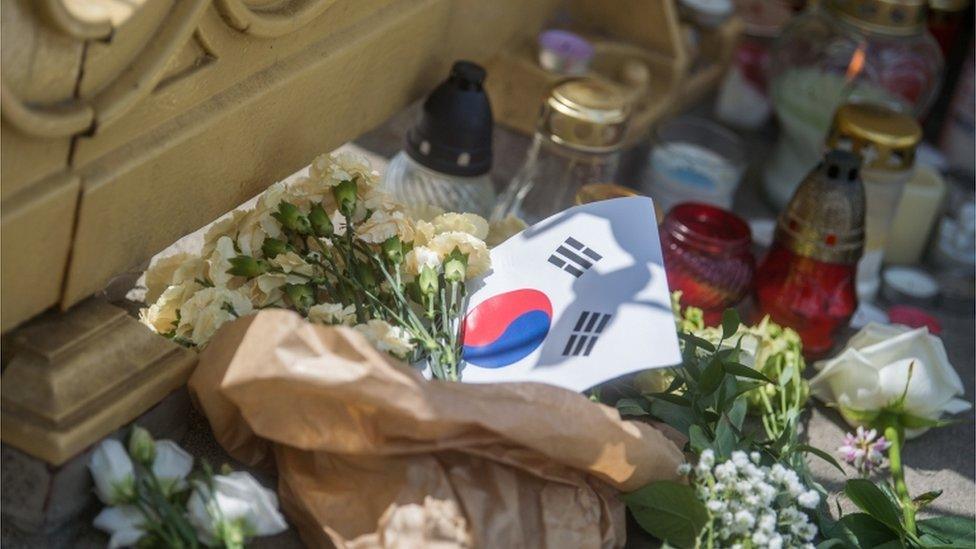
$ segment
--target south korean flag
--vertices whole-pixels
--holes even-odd
[[[608,200],[571,208],[528,228],[491,251],[492,271],[469,284],[470,303],[462,323],[464,368],[462,378],[466,382],[538,381],[580,391],[638,370],[679,364],[680,355],[653,205],[650,198],[637,197]]]

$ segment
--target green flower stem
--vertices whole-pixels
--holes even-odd
[[[903,513],[905,529],[913,536],[916,534],[915,507],[908,490],[905,480],[901,457],[901,449],[904,439],[904,429],[900,424],[889,422],[884,431],[885,436],[891,443],[888,453],[891,474]]]

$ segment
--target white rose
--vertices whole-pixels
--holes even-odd
[[[465,232],[450,232],[436,235],[426,246],[435,251],[443,257],[447,256],[456,248],[468,256],[466,275],[467,279],[475,278],[487,272],[490,267],[490,256],[486,244],[481,240]]]
[[[505,218],[490,223],[488,235],[485,240],[487,245],[491,248],[495,247],[526,228],[527,224],[521,219],[513,215],[510,215]]]
[[[265,536],[277,534],[287,529],[287,524],[278,509],[278,500],[274,493],[260,485],[251,475],[245,472],[234,472],[228,475],[216,475],[213,479],[213,491],[203,483],[199,483],[187,502],[188,519],[205,543],[213,544],[219,540],[219,533],[238,527],[235,523],[244,522],[244,532],[252,535]]]
[[[155,444],[155,457],[152,467],[152,472],[166,488],[181,489],[185,484],[185,480],[193,468],[193,457],[172,440],[157,440]]]
[[[480,240],[485,240],[489,232],[489,226],[486,220],[477,215],[469,213],[444,213],[434,218],[431,222],[434,225],[436,233],[463,232],[471,235]]]
[[[154,331],[163,334],[167,334],[176,328],[179,308],[203,286],[192,280],[188,280],[180,284],[168,287],[148,308],[140,309],[140,320]]]
[[[407,253],[404,258],[404,268],[406,273],[411,275],[418,276],[424,267],[429,267],[436,272],[440,268],[442,261],[440,254],[433,250],[424,246],[416,246]]]
[[[376,319],[372,319],[363,324],[353,327],[367,338],[373,346],[380,350],[401,358],[406,357],[413,349],[413,344],[410,340],[410,335],[405,329],[391,325],[383,320]]]
[[[96,446],[89,458],[88,466],[94,481],[96,493],[103,503],[111,505],[123,503],[133,496],[135,477],[134,466],[124,446],[120,441],[113,439],[105,439]]]
[[[383,211],[376,211],[356,228],[356,234],[358,238],[368,243],[379,244],[394,236],[399,236],[401,241],[409,242],[414,240],[414,231],[411,221],[401,212],[397,211],[390,213]]]
[[[180,323],[177,329],[177,335],[188,338],[195,344],[200,346],[205,345],[220,326],[224,323],[238,317],[251,313],[253,309],[251,301],[238,291],[219,287],[211,287],[200,290],[181,307]]]
[[[122,506],[104,508],[93,520],[93,525],[110,536],[109,549],[135,546],[145,533],[143,526],[145,522],[145,518],[140,510],[133,506],[126,505]]]
[[[897,400],[908,387],[903,410],[911,415],[934,420],[946,413],[953,414],[969,409],[972,404],[957,398],[965,392],[959,376],[949,363],[942,341],[923,328],[913,330],[896,326],[882,326],[872,323],[862,329],[837,358],[816,362],[815,367],[819,372],[810,382],[811,392],[824,402],[837,404],[847,423],[859,425],[853,411],[869,412],[879,410]],[[907,429],[906,436],[913,437],[922,434],[926,429]],[[914,367],[910,380],[908,374],[912,362]]]
[[[274,258],[270,260],[270,263],[278,267],[286,273],[295,273],[299,275],[314,276],[314,268],[295,252],[289,251],[284,253],[280,253]]]
[[[356,320],[356,314],[354,305],[345,306],[335,303],[320,303],[309,308],[307,316],[309,321],[333,325],[353,325]]]

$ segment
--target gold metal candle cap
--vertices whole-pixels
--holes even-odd
[[[543,106],[539,131],[558,144],[586,152],[608,152],[620,148],[625,136],[630,112],[630,107],[627,97],[619,87],[603,80],[591,78],[578,78],[564,81],[553,86]]]
[[[869,31],[883,34],[900,35],[911,35],[922,31],[925,27],[927,11],[927,0],[826,0],[827,9],[846,21]]]
[[[914,165],[915,151],[922,137],[922,128],[912,116],[881,105],[864,103],[849,103],[842,106],[836,111],[831,129],[826,142],[829,148],[850,150],[862,156],[863,168],[897,171],[909,169]]]
[[[638,192],[623,186],[611,183],[593,183],[591,184],[583,185],[575,195],[575,205],[582,205],[609,199],[639,196]]]

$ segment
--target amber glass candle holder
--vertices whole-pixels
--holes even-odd
[[[682,291],[682,305],[699,307],[704,310],[706,323],[717,324],[725,308],[734,306],[749,292],[755,269],[755,260],[751,251],[751,232],[747,224],[735,214],[714,206],[698,203],[681,203],[672,208],[665,217],[660,230],[665,267],[670,289]]]

